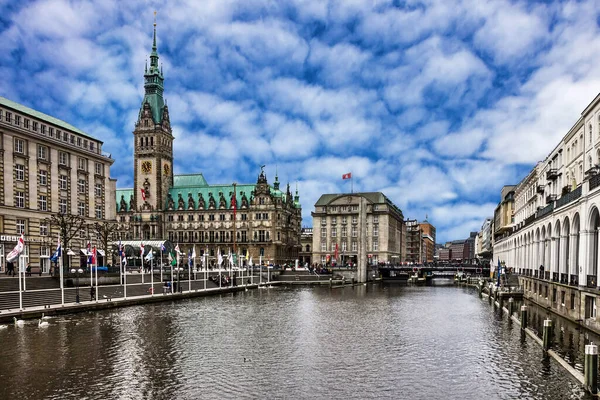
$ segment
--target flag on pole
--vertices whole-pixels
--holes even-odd
[[[223,262],[223,258],[219,247],[218,252],[218,264],[220,268]]]
[[[142,200],[145,201],[146,199],[146,192],[144,188],[139,189],[141,190],[141,192]]]
[[[153,253],[151,249],[145,257],[145,260],[149,261],[153,260]]]
[[[251,255],[249,261],[249,266],[253,267],[251,266],[253,266],[253,262],[252,257]]]
[[[191,268],[193,265],[192,252],[191,248],[188,252],[188,264]]]
[[[143,258],[144,254],[144,247],[143,243],[140,243],[140,258]]]
[[[93,246],[93,248],[91,254],[91,264],[96,264],[97,258],[97,253],[96,246]]]
[[[174,250],[169,253],[169,261],[171,266],[176,266],[177,264],[177,257],[178,257]]]
[[[91,244],[89,240],[88,240],[86,248],[87,262],[87,264],[92,264],[92,259]]]
[[[61,250],[60,237],[59,235],[58,240],[57,247],[55,251],[51,257],[50,258],[51,262],[52,262],[56,263],[61,256]]]
[[[232,265],[233,267],[233,258],[232,256],[231,249],[229,249],[228,257],[228,261],[231,267]]]
[[[175,248],[175,250],[178,256],[182,254],[180,250],[178,243]]]
[[[342,177],[343,180],[350,179],[352,178],[352,174],[350,171],[349,173],[343,174]]]
[[[124,248],[120,240],[119,239],[118,249],[119,255],[121,258],[121,262],[122,264],[126,264],[126,257],[125,253]]]
[[[195,244],[193,247],[192,253],[191,257],[192,255],[192,259],[195,259],[197,257],[195,249]]]
[[[338,243],[336,243],[335,246],[335,250],[334,255],[336,263],[337,263],[338,259]]]
[[[12,262],[16,261],[21,253],[23,252],[24,248],[24,236],[22,233],[20,237],[18,240],[16,245],[12,251],[7,255],[6,260],[8,262]]]
[[[163,242],[161,245],[160,251],[161,249],[161,252],[165,252],[166,249]]]
[[[233,219],[235,222],[236,218],[236,215],[237,205],[235,189],[234,188],[234,193],[232,198],[231,201],[231,205],[233,209]]]

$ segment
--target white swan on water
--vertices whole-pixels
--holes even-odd
[[[50,319],[53,317],[47,316],[45,316],[44,313],[42,313],[41,318],[41,319],[46,320]]]
[[[14,323],[14,324],[18,326],[22,326],[24,325],[24,321],[23,320],[19,320],[15,317],[13,317]]]
[[[41,318],[38,322],[38,326],[41,327],[45,327],[49,326],[49,323],[47,321],[43,321]]]

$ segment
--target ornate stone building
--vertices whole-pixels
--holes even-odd
[[[402,211],[396,206],[382,192],[366,192],[368,193],[338,194],[325,194],[321,196],[315,205],[315,210],[312,214],[313,220],[313,262],[325,264],[334,260],[337,246],[338,259],[337,264],[343,264],[350,262],[354,264],[359,262],[359,258],[364,254],[368,263],[376,264],[382,262],[396,263],[406,261],[406,227]]]
[[[209,185],[202,174],[173,175],[173,135],[169,118],[169,111],[163,96],[163,74],[158,65],[155,25],[150,64],[144,71],[145,92],[133,133],[134,143],[134,189],[117,189],[116,200],[118,220],[121,224],[122,239],[135,240],[146,240],[167,239],[179,245],[184,253],[194,246],[199,259],[208,250],[209,264],[215,264],[218,248],[227,255],[230,251],[252,258],[256,264],[262,256],[263,261],[278,264],[294,262],[298,257],[300,246],[301,209],[297,188],[293,196],[288,183],[286,191],[281,191],[278,176],[271,186],[262,167],[256,183]]]
[[[90,224],[96,221],[115,219],[114,197],[116,181],[110,178],[110,167],[115,160],[101,150],[103,142],[63,121],[4,98],[0,97],[0,194],[0,270],[5,269],[5,257],[13,248],[19,235],[24,232],[26,247],[22,256],[33,267],[41,267],[43,272],[48,272],[50,267],[49,257],[56,247],[58,231],[44,221],[54,213],[76,214],[85,218]],[[84,229],[69,245],[77,255],[88,240],[94,241],[94,234]],[[73,265],[78,266],[79,257],[72,257]]]

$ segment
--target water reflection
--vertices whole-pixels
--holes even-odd
[[[4,344],[0,352],[0,398],[40,399],[93,398],[142,398],[163,399],[214,398],[384,398],[425,399],[443,397],[467,399],[509,399],[522,398],[543,399],[588,398],[575,381],[552,360],[544,359],[540,348],[478,296],[476,290],[443,286],[421,287],[372,284],[341,289],[317,288],[287,288],[250,291],[178,302],[147,305],[53,319],[49,327],[41,329],[34,324],[0,330],[0,341]],[[561,322],[555,325],[557,347],[565,348],[564,355],[576,364],[581,362],[580,350],[588,339]],[[530,306],[530,325],[544,322],[545,312]]]

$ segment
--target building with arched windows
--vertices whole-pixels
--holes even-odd
[[[579,119],[544,160],[538,163],[532,170],[514,189],[514,220],[509,228],[503,235],[495,237],[493,264],[500,260],[521,274],[521,282],[524,287],[526,297],[558,313],[573,319],[584,319],[586,324],[593,328],[600,329],[600,324],[595,321],[599,304],[600,252],[600,176],[599,172],[600,142],[600,94],[583,111]]]
[[[173,174],[173,142],[175,138],[171,129],[169,110],[163,95],[164,72],[159,68],[155,25],[150,64],[144,71],[144,84],[145,92],[133,133],[134,147],[134,188],[116,190],[117,219],[123,240],[151,240],[166,239],[179,246],[182,252],[186,253],[195,246],[199,261],[207,252],[209,265],[215,263],[218,250],[227,255],[230,251],[241,255],[243,261],[253,257],[253,262],[258,263],[260,259],[277,264],[291,263],[297,259],[300,248],[301,209],[297,188],[294,196],[288,183],[286,190],[281,190],[277,175],[272,185],[268,183],[266,175],[262,167],[255,183],[209,184],[202,173],[183,175]]]

